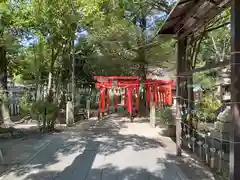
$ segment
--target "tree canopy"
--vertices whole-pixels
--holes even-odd
[[[157,34],[158,30],[173,7],[175,1],[161,0],[88,0],[18,0],[4,1],[0,2],[0,47],[1,61],[0,75],[1,91],[5,93],[6,87],[6,78],[11,77],[17,82],[29,85],[36,91],[35,96],[36,100],[38,96],[38,89],[42,86],[47,84],[47,95],[49,103],[55,100],[56,92],[60,94],[61,90],[67,91],[67,87],[73,74],[71,73],[75,70],[74,78],[77,87],[82,85],[83,82],[93,82],[92,75],[139,75],[143,81],[146,77],[146,70],[149,65],[170,69],[175,68],[175,41]],[[205,34],[197,40],[202,42],[199,48],[192,46],[193,49],[199,49],[196,57],[196,66],[206,63],[211,63],[213,58],[216,62],[223,59],[229,54],[229,44],[228,27],[223,27],[224,30],[211,32]],[[229,21],[229,11],[227,10],[210,25],[213,27]],[[2,99],[7,99],[7,94],[2,93]],[[197,78],[200,83],[205,78]]]

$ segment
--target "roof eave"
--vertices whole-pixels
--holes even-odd
[[[203,14],[196,18],[198,19],[198,20],[192,23],[191,27],[187,27],[187,31],[186,29],[184,30],[185,25],[183,22],[183,26],[179,24],[178,20],[174,20],[176,21],[172,23],[174,15],[178,17],[180,13],[181,20],[180,22],[183,21],[188,21],[192,19],[190,18],[195,18],[197,17],[193,17],[192,13],[200,12],[198,8],[199,8],[199,5],[203,5],[208,1],[202,0],[200,0],[196,2],[191,1],[193,0],[189,0],[183,1],[185,0],[179,0],[174,7],[168,17],[158,31],[158,34],[169,35],[175,35],[175,37],[179,37],[180,38],[189,34],[199,28],[199,26],[203,26],[211,21],[214,17],[225,9],[229,7],[231,3],[231,0],[218,0],[216,4],[211,7]],[[183,5],[187,7],[185,9],[184,11],[184,7],[181,6]],[[181,14],[181,8],[183,8],[183,12]],[[189,8],[187,3],[192,3],[189,6]],[[188,10],[191,6],[191,10],[189,12]],[[182,32],[180,32],[179,28],[180,28]],[[177,25],[177,29],[175,28]]]
[[[174,34],[173,32],[170,33],[166,31],[167,29],[163,27],[166,25],[169,18],[175,10],[178,5],[180,1],[181,0],[178,0],[176,4],[175,4],[173,8],[170,12],[169,14],[160,28],[158,29],[157,34],[171,35],[175,35]]]

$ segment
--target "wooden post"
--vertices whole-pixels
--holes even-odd
[[[118,110],[118,100],[117,91],[119,90],[115,89],[114,92],[114,108],[116,113]]]
[[[181,82],[181,78],[178,75],[182,72],[182,68],[181,64],[184,60],[185,61],[186,43],[186,39],[180,39],[178,40],[177,55],[177,73],[176,90],[176,126],[176,152],[178,156],[181,156],[182,151],[181,150],[182,143],[181,140],[181,120],[180,103],[181,99],[179,98],[181,95],[180,86]]]
[[[131,122],[133,121],[132,117],[133,119],[132,112],[132,87],[128,87],[127,90],[128,99],[127,97],[128,110],[130,117]]]
[[[106,89],[106,104],[107,110],[107,114],[110,114],[110,89]]]
[[[184,97],[184,99],[187,99],[187,103],[185,103],[187,108],[187,112],[188,118],[187,116],[188,124],[188,132],[192,138],[193,135],[195,138],[194,132],[193,119],[193,115],[192,111],[194,108],[194,101],[193,84],[193,76],[192,74],[188,76],[185,79],[187,83],[183,93]],[[192,67],[192,61],[191,59],[191,63],[185,63],[184,68],[186,69],[185,72],[191,71],[192,70],[191,65]],[[192,149],[194,149],[194,144],[191,145],[191,142],[189,145],[190,148],[192,145]]]
[[[101,87],[100,87],[99,102],[98,114],[98,118],[99,120],[104,116],[105,106],[105,88]]]
[[[163,106],[163,99],[162,88],[161,88],[159,93],[160,105],[161,109]]]
[[[169,104],[172,105],[173,103],[173,97],[172,88],[172,84],[170,84],[169,87],[169,95],[168,93],[169,97]]]
[[[139,90],[139,86],[137,86],[136,89],[136,100],[135,111],[137,116],[138,116],[139,106],[139,97],[140,95]]]
[[[158,97],[157,94],[158,96],[157,91],[157,84],[154,84],[154,96],[155,106],[159,105],[158,104]]]
[[[230,148],[230,164],[229,162],[230,170],[230,175],[229,179],[232,180],[239,180],[240,178],[240,158],[239,154],[240,150],[240,100],[240,73],[239,75],[240,69],[240,22],[238,18],[239,18],[240,14],[240,1],[238,0],[233,0],[232,3],[232,7],[231,12],[232,10],[231,25],[231,43],[232,47],[231,52],[231,99],[232,121],[232,125],[234,129],[231,134],[230,141],[231,139]]]
[[[166,88],[164,87],[162,95],[163,101],[163,107],[165,107],[166,101]]]
[[[146,88],[147,102],[148,108],[150,105],[151,98],[150,100],[151,96],[151,91],[150,93],[151,89],[150,87],[152,87],[148,84],[147,83]]]
[[[72,65],[72,82],[71,86],[72,85],[71,89],[72,101],[72,107],[73,105],[72,109],[73,117],[72,116],[73,120],[71,121],[75,122],[75,115],[74,117],[75,111],[75,90],[76,86],[75,77],[75,67],[76,69],[75,64],[76,64],[75,55],[75,50],[74,41],[74,37],[70,43],[71,50],[72,52],[71,51]]]
[[[100,87],[99,100],[98,104],[99,102],[98,107],[98,120],[102,119],[101,118],[101,105],[102,107],[101,102],[102,97],[100,96],[102,96],[101,89]]]
[[[101,91],[102,95],[101,96],[101,112],[103,118],[105,111],[106,97],[106,88],[102,88]]]
[[[125,88],[124,91],[124,108],[127,109],[127,88]]]
[[[156,100],[157,98],[156,106],[159,107],[159,86],[160,85],[156,86]]]

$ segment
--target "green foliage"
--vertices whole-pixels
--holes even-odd
[[[172,125],[174,124],[174,118],[173,116],[171,107],[163,107],[165,108],[160,108],[159,112],[158,110],[157,113],[157,117],[161,118],[160,119],[160,121],[162,121],[167,124]]]
[[[194,83],[200,85],[202,85],[200,86],[204,89],[202,90],[208,90],[208,92],[213,92],[215,89],[214,85],[216,84],[216,78],[212,76],[211,75],[210,73],[202,72],[194,74],[193,79],[194,77]]]
[[[44,101],[40,100],[41,101],[34,101],[30,93],[26,93],[20,100],[20,108],[21,114],[27,116],[31,116],[31,118],[38,121],[38,124],[44,127],[48,127],[52,126],[55,122],[56,117],[55,116],[58,110],[58,106],[56,103]]]
[[[36,101],[38,102],[34,102],[32,105],[32,112],[35,114],[46,115],[44,114],[49,115],[50,115],[50,116],[54,114],[56,112],[57,108],[57,104],[53,103],[51,103],[44,101]]]
[[[19,106],[20,108],[20,113],[23,115],[27,116],[32,114],[32,106],[33,102],[30,94],[28,93],[26,93],[21,97]]]
[[[56,118],[56,114],[58,111],[58,105],[52,102],[42,101],[37,101],[32,104],[32,111],[33,115],[37,115],[39,124],[42,125],[43,128],[47,128],[50,129],[54,128],[54,126]]]
[[[0,4],[0,32],[1,36],[5,29],[8,25],[10,21],[11,16],[10,13],[7,3],[7,1],[3,0],[5,1],[1,1]]]
[[[82,0],[73,1],[57,0],[50,1],[46,0],[41,1],[35,0],[30,1],[20,1],[16,4],[11,4],[11,24],[14,28],[14,32],[22,39],[30,40],[34,37],[37,37],[37,42],[31,44],[30,47],[24,48],[18,53],[17,58],[10,62],[11,72],[20,82],[40,84],[47,81],[47,73],[52,72],[55,76],[59,76],[63,83],[71,77],[71,59],[69,55],[71,48],[69,44],[71,40],[75,38],[75,32],[79,33],[84,30],[88,30],[88,35],[84,38],[80,38],[78,44],[75,46],[77,67],[76,72],[77,79],[86,80],[91,80],[91,75],[136,75],[139,67],[136,60],[142,58],[138,51],[141,44],[145,47],[144,39],[139,31],[139,26],[137,25],[141,19],[146,18],[150,15],[159,14],[155,11],[155,6],[151,5],[152,1],[148,2],[140,0],[135,1],[95,0],[86,1]],[[168,53],[164,53],[164,59],[160,52],[163,46],[155,45],[154,51],[149,51],[148,58],[151,59],[151,64],[155,60],[164,60],[168,59]],[[162,0],[160,11],[166,10],[169,4]],[[150,36],[155,36],[156,28],[152,28]],[[154,47],[150,46],[145,48],[150,49]],[[154,44],[159,40],[155,39]],[[143,34],[146,31],[142,29]]]
[[[160,37],[155,33],[162,24],[166,15],[171,9],[172,5],[170,1],[162,0],[157,2],[152,0],[147,1],[143,0],[78,0],[74,1],[68,0],[33,0],[29,1],[17,1],[11,4],[10,1],[1,1],[0,6],[0,24],[1,42],[7,47],[8,71],[9,75],[19,82],[30,85],[36,89],[47,82],[49,97],[51,89],[57,92],[52,96],[57,96],[67,90],[67,85],[71,80],[73,54],[75,54],[76,63],[75,70],[76,71],[75,78],[79,84],[83,81],[93,81],[92,75],[135,75],[146,76],[145,67],[149,65],[165,68],[174,68],[175,64],[175,41],[166,38]],[[229,36],[229,28],[225,28],[209,33],[204,37],[197,60],[197,65],[200,66],[224,59],[226,55],[230,55]],[[34,102],[27,97],[23,97],[20,104],[21,110],[24,114],[39,115],[42,124],[52,124],[58,105],[53,102],[40,101]],[[201,73],[194,76],[194,82],[198,84],[202,84],[206,91],[213,93],[216,90],[212,87],[215,83],[216,72],[212,73]],[[201,106],[201,110],[211,114],[218,105],[214,99],[208,94],[206,102]],[[229,11],[225,11],[223,14],[219,15],[221,19],[212,25],[219,25],[229,20]],[[170,123],[169,109],[165,108],[161,114],[162,118]],[[76,39],[76,35],[84,31],[88,31],[86,36],[78,38],[77,44],[74,47],[71,42]],[[156,15],[162,15],[156,23],[150,24],[150,20]],[[27,46],[19,44],[23,41],[34,41]],[[82,98],[80,103],[85,105],[86,99]],[[54,97],[51,99],[59,99],[59,97]],[[44,117],[47,112],[47,118]]]
[[[199,120],[210,122],[214,122],[216,119],[216,111],[220,108],[221,104],[221,103],[218,98],[217,98],[215,94],[211,93],[208,93],[204,95],[204,97],[203,102],[197,108],[197,116],[201,119]]]

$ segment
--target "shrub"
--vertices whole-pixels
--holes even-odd
[[[210,94],[206,94],[203,101],[197,108],[197,115],[201,121],[202,120],[209,122],[214,122],[216,118],[216,111],[220,108],[221,104],[221,103],[217,98],[217,97],[212,94],[208,93]]]
[[[169,107],[164,107],[166,108],[161,108],[157,114],[157,116],[159,116],[161,121],[164,121],[164,123],[169,124],[173,124],[174,122],[174,118],[172,113],[172,109]]]
[[[32,104],[32,108],[31,115],[33,116],[37,116],[37,118],[39,125],[41,125],[45,128],[51,129],[55,127],[54,126],[56,118],[58,107],[56,103],[52,102],[51,103],[46,101],[37,101]]]
[[[23,114],[25,116],[31,116],[31,118],[36,120],[38,121],[38,125],[43,127],[46,128],[50,129],[54,128],[58,107],[56,103],[52,102],[50,103],[46,101],[38,100],[40,101],[33,101],[29,93],[26,93],[20,100],[20,108],[21,114]]]
[[[30,95],[28,94],[30,93],[25,93],[20,99],[19,106],[20,110],[20,114],[25,115],[23,116],[27,116],[31,114],[31,110],[33,101],[32,100]]]

